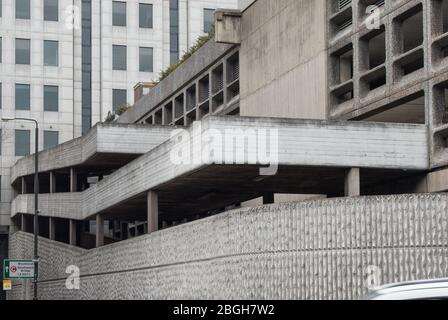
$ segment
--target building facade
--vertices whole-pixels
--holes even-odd
[[[445,66],[445,21],[448,1],[436,0],[336,1],[314,0],[256,0],[243,10],[218,10],[215,14],[215,38],[210,40],[113,123],[98,124],[83,137],[41,152],[41,214],[39,225],[42,242],[41,298],[87,299],[91,298],[226,299],[356,299],[366,294],[372,275],[376,284],[448,276],[448,185],[445,82],[448,78]],[[10,257],[25,258],[31,255],[32,214],[34,209],[32,189],[33,159],[30,155],[17,161],[11,170],[10,184],[15,193],[10,212],[15,232],[9,237]],[[62,280],[66,265],[78,265],[83,275],[80,291],[67,291]],[[201,158],[203,149],[195,149],[198,140],[214,151],[212,158]],[[17,282],[10,298],[22,298],[27,286]],[[269,143],[269,151],[258,158],[251,158],[263,142]],[[119,281],[134,284],[127,289],[118,290]],[[101,262],[94,270],[88,268],[93,260]],[[228,143],[220,134],[233,132]],[[242,159],[234,153],[243,150]]]
[[[0,5],[0,116],[5,117],[18,117],[33,118],[39,121],[41,131],[39,150],[65,142],[85,134],[97,122],[104,121],[108,113],[123,105],[134,103],[133,86],[139,82],[156,80],[161,70],[176,62],[189,47],[193,45],[198,37],[211,31],[214,10],[220,7],[237,8],[237,0],[172,0],[140,1],[134,0],[120,1],[42,0],[1,0]],[[4,234],[10,224],[10,203],[13,197],[13,191],[10,187],[10,168],[20,157],[34,152],[34,134],[33,125],[26,122],[1,123],[0,178],[1,184],[0,225]]]

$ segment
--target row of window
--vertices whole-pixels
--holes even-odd
[[[127,26],[127,3],[123,1],[112,1],[112,22],[113,26]],[[139,28],[153,28],[153,5],[146,3],[139,3]],[[59,5],[58,0],[43,0],[44,21],[59,21]],[[16,19],[31,19],[31,0],[15,0],[15,15]],[[204,32],[208,33],[212,31],[214,22],[214,9],[204,9]],[[0,0],[0,18],[2,15],[2,0]]]
[[[29,84],[15,84],[15,110],[30,110],[31,106],[31,89]],[[44,111],[55,112],[59,111],[59,87],[50,85],[44,85],[43,89]],[[112,99],[113,109],[116,110],[121,107],[127,104],[127,89],[112,89]],[[0,82],[0,109],[2,106],[2,85]]]
[[[30,142],[31,135],[31,131],[23,129],[16,129],[15,132],[15,156],[28,156],[31,152],[31,140]],[[43,145],[44,149],[48,149],[58,145],[59,143],[59,131],[50,131],[44,130],[43,135]],[[1,138],[0,140],[0,155],[1,153]],[[0,137],[2,136],[2,132],[0,128]]]
[[[31,88],[29,84],[15,84],[15,110],[30,110],[31,104]],[[43,87],[44,107],[44,111],[58,112],[59,108],[59,86],[45,85]],[[2,106],[2,85],[0,82],[0,109]]]
[[[59,21],[59,5],[58,0],[43,0],[44,10],[44,21]],[[31,0],[15,0],[15,15],[16,19],[31,19]],[[0,18],[2,15],[2,0],[0,0]]]
[[[127,70],[127,46],[123,45],[112,45],[112,70]],[[153,72],[153,48],[149,47],[139,47],[139,72]]]
[[[123,1],[113,1],[112,16],[112,26],[127,26],[127,3]],[[139,3],[139,24],[140,28],[153,28],[153,8],[152,4]],[[209,33],[213,30],[214,26],[214,15],[215,9],[210,9],[206,8],[203,10],[204,16],[203,32]],[[174,6],[173,3],[170,3],[170,19],[171,25],[169,26],[173,28],[173,22],[177,23],[174,26],[178,28],[178,21],[175,17],[178,13],[178,6],[177,1]]]
[[[139,24],[140,28],[153,28],[153,4],[139,3]],[[113,26],[127,26],[126,2],[118,1],[112,1],[113,5]],[[59,21],[59,5],[58,0],[43,0],[44,21]],[[15,0],[15,15],[16,19],[31,19],[31,0]],[[2,15],[2,0],[0,0],[0,18]]]
[[[28,39],[15,38],[15,64],[24,64],[29,65],[31,62],[31,41]],[[44,40],[44,49],[43,60],[44,66],[59,66],[59,42],[51,40]],[[2,37],[0,37],[0,64],[2,61]]]
[[[17,38],[15,41],[15,63],[18,64],[31,65],[31,39],[23,39]],[[48,40],[44,40],[44,49],[43,60],[44,66],[59,66],[59,45],[58,41]],[[113,55],[113,70],[127,70],[127,46],[121,45],[113,45],[112,51]],[[139,72],[153,72],[153,48],[149,47],[139,47]],[[2,39],[0,36],[0,64],[2,61]]]
[[[122,1],[112,1],[112,26],[127,26],[127,3]],[[153,5],[145,3],[139,3],[139,28],[153,28]]]

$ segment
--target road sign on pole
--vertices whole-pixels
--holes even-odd
[[[35,270],[34,265],[35,265],[33,260],[13,260],[5,259],[3,262],[3,279],[33,279]]]

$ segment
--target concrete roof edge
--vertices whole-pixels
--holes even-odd
[[[97,152],[102,152],[98,148],[98,141],[100,133],[104,130],[120,128],[129,128],[141,131],[151,131],[164,132],[168,133],[179,127],[175,126],[152,126],[137,124],[96,123],[89,131],[89,132],[82,136],[71,140],[49,149],[39,151],[39,159],[51,156],[52,152],[56,155],[67,151],[74,148],[80,148],[81,156],[81,163],[74,163],[71,165],[78,165],[87,161]],[[24,175],[18,173],[18,168],[23,168],[20,170],[25,170],[30,174],[34,172],[32,164],[34,163],[34,158],[35,154],[31,154],[18,160],[11,169],[11,180],[13,184],[19,177]],[[93,138],[96,142],[95,148],[91,150],[84,150],[84,148],[87,144],[87,142],[92,140]],[[55,165],[54,169],[58,169],[65,168]],[[45,170],[41,172],[48,171]]]
[[[287,118],[261,117],[248,117],[238,116],[238,117],[226,115],[208,115],[203,119],[207,119],[212,122],[216,121],[243,122],[262,122],[290,124],[320,124],[324,125],[359,126],[384,127],[385,128],[417,128],[421,129],[423,128],[427,128],[427,125],[421,124],[399,123],[374,122],[364,121],[329,120],[309,119]]]

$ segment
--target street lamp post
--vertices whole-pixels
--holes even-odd
[[[38,283],[38,235],[39,231],[38,226],[38,217],[39,211],[38,207],[39,185],[38,159],[39,127],[38,120],[27,118],[6,117],[2,117],[2,121],[12,121],[16,120],[34,122],[35,124],[35,159],[34,188],[34,198],[35,202],[34,221],[34,265],[35,269],[34,276],[34,292],[33,299],[37,301]]]

